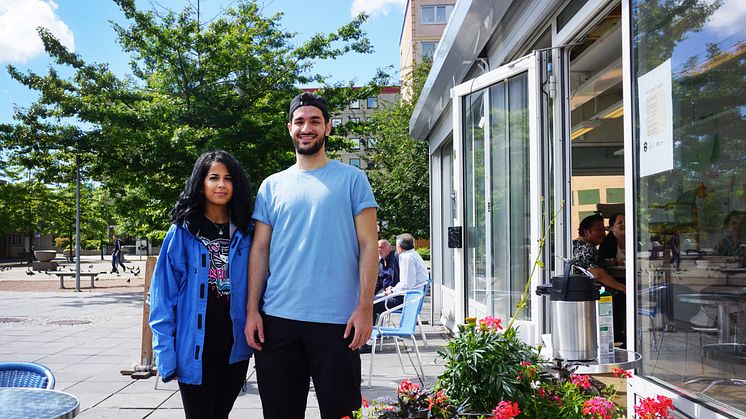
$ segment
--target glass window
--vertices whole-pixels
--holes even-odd
[[[378,107],[378,98],[376,97],[368,97],[367,100],[366,107],[369,109],[374,109]]]
[[[352,144],[352,148],[353,150],[357,150],[360,149],[361,144],[359,138],[350,138],[349,140]]]
[[[352,158],[348,161],[350,165],[355,167],[360,168],[361,163],[361,159],[359,158]]]
[[[746,34],[743,23],[746,13],[741,0],[695,1],[685,9],[677,2],[633,0],[631,14],[634,18],[632,38],[634,85],[634,139],[638,158],[636,220],[635,230],[641,251],[636,256],[637,349],[643,353],[642,376],[651,376],[673,388],[679,387],[705,404],[729,405],[735,416],[746,413],[744,391],[729,380],[746,376],[746,259],[746,86]],[[711,387],[714,380],[724,380]]]
[[[624,188],[606,188],[606,203],[624,203]]]
[[[358,99],[354,99],[356,100],[351,101],[349,105],[349,108],[352,109],[359,109],[360,107],[360,100]]]
[[[333,118],[331,119],[333,127],[337,127],[341,125],[342,123],[342,118]]]
[[[356,117],[349,117],[348,120],[349,123],[358,123],[360,122],[360,118]]]
[[[578,204],[583,205],[596,204],[600,202],[600,195],[598,189],[594,189],[590,190],[578,190]]]
[[[421,18],[420,20],[421,24],[443,24],[447,23],[449,16],[453,9],[453,5],[429,5],[425,6],[421,6]]]
[[[421,48],[420,53],[422,58],[432,58],[435,52],[435,50],[438,44],[438,42],[421,42],[420,45]]]

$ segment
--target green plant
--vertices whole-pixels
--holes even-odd
[[[470,318],[467,324],[459,327],[459,334],[448,342],[445,348],[438,353],[445,361],[445,371],[439,378],[437,387],[443,390],[455,403],[463,405],[471,412],[490,412],[501,400],[511,400],[522,404],[526,403],[531,390],[530,383],[521,379],[522,363],[539,364],[541,360],[537,351],[517,337],[515,329],[509,329],[502,332],[501,320],[488,316],[478,324]]]
[[[430,249],[428,248],[419,248],[415,250],[417,251],[417,253],[425,260],[430,260]]]

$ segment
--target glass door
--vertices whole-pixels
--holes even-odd
[[[513,316],[529,275],[530,263],[538,253],[538,239],[540,232],[542,183],[540,179],[541,173],[539,111],[539,91],[536,70],[541,54],[531,54],[454,88],[455,122],[461,126],[453,132],[459,135],[453,148],[463,150],[464,242],[464,317],[492,315],[506,319]],[[518,320],[528,323],[521,334],[536,333],[530,323],[532,318],[538,319],[533,293],[529,305],[519,316]],[[534,284],[541,283],[538,274]]]

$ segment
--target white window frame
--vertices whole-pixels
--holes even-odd
[[[421,25],[443,25],[447,23],[450,16],[453,10],[454,5],[421,5],[420,8],[420,16],[419,21]],[[432,9],[433,15],[433,22],[425,22],[423,19],[425,9]],[[437,19],[438,15],[438,9],[443,7],[445,14],[445,18],[442,22]]]

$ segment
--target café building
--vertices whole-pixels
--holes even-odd
[[[628,388],[629,406],[640,397],[662,394],[673,398],[678,417],[727,418],[746,416],[746,275],[746,72],[746,2],[735,0],[548,0],[496,1],[460,0],[452,11],[410,123],[411,136],[430,143],[431,239],[434,317],[453,329],[466,317],[490,315],[506,318],[512,316],[527,283],[532,297],[518,318],[519,334],[527,342],[538,344],[550,330],[552,311],[532,290],[563,270],[564,260],[570,259],[580,219],[598,210],[606,219],[614,212],[625,212],[624,263],[612,269],[615,277],[626,284],[626,347],[643,355]],[[543,266],[530,276],[535,258],[543,260]]]

